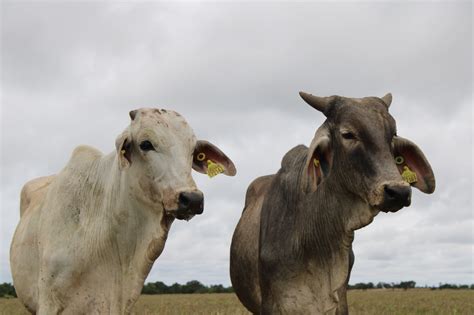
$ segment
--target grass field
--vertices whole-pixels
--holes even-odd
[[[350,314],[375,314],[379,315],[386,314],[453,314],[474,314],[474,290],[444,290],[412,289],[407,291],[399,290],[352,290],[348,292]],[[141,296],[135,307],[135,314],[139,315],[160,314],[249,314],[239,302],[234,294],[178,294],[174,295],[167,295]],[[0,299],[0,314],[11,315],[29,314],[21,305],[17,299]]]

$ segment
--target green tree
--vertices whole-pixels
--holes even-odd
[[[400,282],[400,288],[404,289],[405,290],[412,288],[415,288],[416,282],[414,281],[406,281],[404,282]]]
[[[12,284],[8,283],[3,283],[1,284],[0,285],[0,297],[17,297],[16,292]]]
[[[204,289],[207,289],[203,284],[196,280],[192,280],[192,281],[187,282],[183,287],[182,293],[195,293],[200,292],[198,293],[203,293],[203,291],[208,291]]]

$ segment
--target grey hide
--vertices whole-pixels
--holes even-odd
[[[232,284],[240,300],[248,310],[256,314],[348,314],[346,289],[354,259],[352,248],[354,231],[369,224],[379,212],[395,212],[411,203],[411,185],[426,193],[432,193],[435,188],[435,179],[430,166],[421,150],[413,143],[397,135],[395,121],[388,111],[392,98],[391,93],[383,97],[348,98],[339,96],[319,97],[301,92],[302,98],[311,106],[324,114],[328,118],[317,131],[309,147],[299,145],[290,150],[283,158],[280,170],[275,174],[257,178],[249,185],[243,212],[232,239],[230,268]],[[404,180],[401,174],[407,170],[412,173]]]

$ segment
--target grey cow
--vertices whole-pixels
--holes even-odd
[[[300,92],[301,97],[311,106],[324,114],[328,118],[317,131],[309,148],[303,145],[296,146],[284,156],[278,173],[258,178],[252,182],[247,191],[245,207],[232,239],[230,268],[232,284],[240,300],[249,311],[258,314],[348,314],[346,289],[354,259],[352,248],[354,231],[369,224],[379,212],[395,212],[411,203],[411,185],[428,194],[435,190],[435,180],[431,167],[420,149],[414,143],[397,135],[395,121],[388,111],[392,98],[391,93],[383,97],[348,98],[339,96],[319,97]]]

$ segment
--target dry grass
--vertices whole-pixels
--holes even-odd
[[[400,315],[411,314],[428,314],[432,315],[439,314],[449,314],[453,315],[462,314],[474,315],[474,290],[433,290],[425,289],[397,290],[376,290],[361,291],[363,290],[353,290],[349,291],[348,298],[350,313],[354,315],[365,314],[375,314],[379,315],[390,314]]]
[[[463,314],[474,315],[474,290],[438,290],[432,291],[428,289],[414,289],[406,291],[398,290],[353,290],[349,291],[349,306],[351,315],[368,314],[375,314],[379,315],[388,314],[402,315],[409,314],[448,314],[452,315]],[[135,315],[166,314],[249,314],[239,302],[234,294],[195,294],[189,295],[183,294],[171,295],[141,296],[135,307]],[[28,314],[17,299],[0,299],[0,315],[19,315]]]
[[[250,314],[241,304],[235,294],[177,294],[173,295],[150,296],[142,295],[135,306],[135,315],[168,314],[176,315],[181,314],[194,314],[199,315],[207,314],[211,315],[224,314]]]
[[[3,315],[26,315],[30,314],[22,305],[18,299],[8,298],[0,298],[0,314]]]

